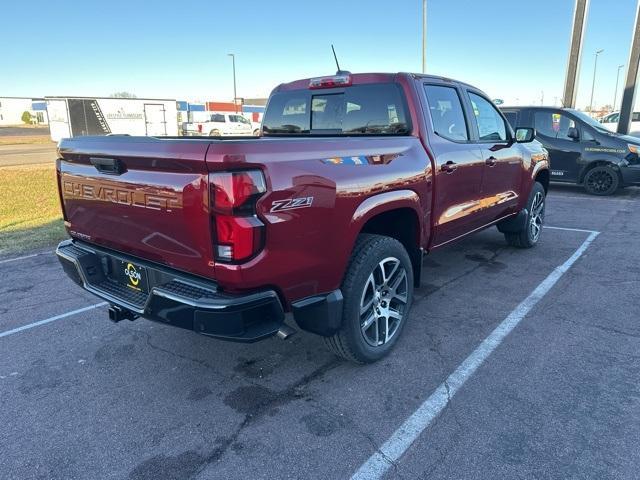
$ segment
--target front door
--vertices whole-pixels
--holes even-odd
[[[477,129],[476,134],[481,145],[484,162],[484,173],[481,186],[481,200],[484,205],[482,213],[485,223],[490,223],[516,211],[524,172],[523,167],[523,157],[519,146],[511,137],[511,132],[502,116],[492,102],[475,92],[468,91],[469,98],[473,114],[474,121],[472,125]]]
[[[163,136],[167,134],[164,104],[145,104],[144,107],[146,130],[146,136]]]
[[[484,165],[481,147],[472,139],[462,104],[460,90],[452,85],[425,84],[424,86],[429,114],[433,135],[430,135],[429,144],[435,158],[434,186],[435,192],[434,208],[432,212],[434,227],[432,246],[441,245],[483,226],[477,213],[480,208],[480,188]]]
[[[536,137],[549,152],[551,175],[552,180],[560,181],[577,182],[580,169],[581,143],[567,136],[569,128],[577,128],[576,122],[569,116],[558,110],[534,110],[534,126],[536,130]]]

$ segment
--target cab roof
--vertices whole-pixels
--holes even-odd
[[[398,76],[402,76],[411,77],[415,79],[421,79],[460,84],[472,88],[477,89],[477,87],[447,77],[431,75],[404,72],[392,73],[359,73],[341,72],[347,73],[351,76],[352,84],[381,83],[386,83],[395,82]],[[308,89],[311,79],[316,77],[312,77],[281,84],[273,91],[286,91],[293,90]],[[335,74],[328,74],[327,77]]]

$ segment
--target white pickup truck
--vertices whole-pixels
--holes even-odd
[[[249,136],[254,135],[254,128],[248,119],[239,114],[229,113],[212,113],[207,121],[187,123],[183,125],[183,130],[184,134],[189,136],[198,135],[221,136]]]

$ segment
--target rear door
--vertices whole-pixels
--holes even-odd
[[[572,127],[578,128],[577,122],[567,113],[557,109],[534,109],[533,114],[533,121],[536,132],[536,137],[549,152],[552,179],[558,181],[576,182],[579,176],[582,147],[580,142],[568,137],[568,129]]]
[[[147,136],[167,136],[165,109],[163,104],[144,104],[145,124]]]
[[[470,115],[472,119],[473,135],[481,145],[484,162],[484,170],[481,188],[481,201],[483,205],[482,214],[487,223],[492,222],[513,212],[517,206],[523,173],[523,158],[519,145],[513,140],[511,130],[503,117],[491,101],[478,92],[469,89],[466,91],[471,109]]]
[[[483,225],[477,213],[480,208],[480,188],[484,165],[481,147],[472,138],[462,101],[462,92],[454,83],[425,83],[423,87],[425,92],[427,107],[427,123],[431,125],[429,145],[435,158],[434,186],[435,196],[433,215],[434,233],[433,246],[445,244]]]

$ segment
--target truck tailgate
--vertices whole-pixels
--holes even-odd
[[[205,141],[193,141],[132,137],[81,137],[62,141],[59,148],[58,175],[65,223],[70,234],[74,237],[136,256],[211,278],[213,270],[213,259],[209,210],[208,173],[205,158],[209,143]]]

